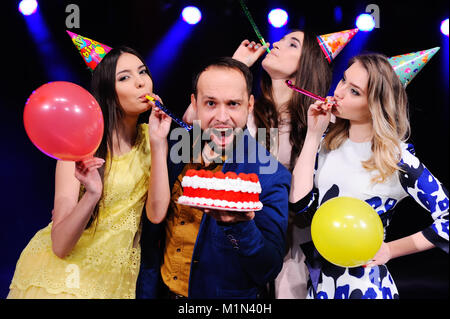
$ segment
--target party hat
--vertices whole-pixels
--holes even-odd
[[[108,46],[93,40],[74,33],[66,30],[72,40],[74,44],[78,49],[85,62],[89,68],[93,71],[103,58],[112,48]]]
[[[425,65],[434,55],[441,47],[436,47],[431,49],[405,54],[395,56],[388,58],[389,62],[398,76],[405,88],[409,83],[420,71]]]
[[[358,28],[353,29],[317,36],[317,40],[325,56],[329,63],[333,62],[332,61],[340,52],[353,37],[359,30]]]

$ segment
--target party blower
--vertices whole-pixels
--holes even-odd
[[[293,90],[312,98],[316,100],[322,101],[322,102],[334,104],[336,103],[335,101],[324,98],[308,91],[295,86],[292,83],[290,80],[286,80],[285,82],[288,87]]]
[[[248,9],[243,0],[240,0],[240,3],[243,10],[254,30],[258,38],[264,47],[266,44],[266,43],[254,21]],[[270,53],[270,49],[268,48],[266,48],[266,50],[269,54]]]
[[[192,126],[179,119],[168,110],[164,105],[154,98],[148,95],[146,95],[145,98],[146,98],[150,101],[154,102],[157,107],[159,108],[169,116],[179,125],[189,131],[192,129]]]

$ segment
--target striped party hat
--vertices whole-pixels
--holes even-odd
[[[325,56],[329,63],[333,62],[332,61],[340,52],[354,36],[360,29],[356,28],[354,29],[346,30],[338,32],[331,33],[323,35],[317,36],[317,40]]]

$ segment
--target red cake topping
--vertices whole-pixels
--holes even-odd
[[[204,176],[206,178],[213,178],[214,174],[212,171],[206,170]]]
[[[248,181],[250,180],[247,174],[243,173],[239,173],[238,178],[239,178],[244,181]]]
[[[248,173],[248,177],[251,182],[258,182],[259,180],[258,175],[254,173],[250,173],[249,175]]]
[[[216,178],[223,179],[225,178],[225,174],[221,171],[219,171],[215,173],[214,176]]]
[[[225,175],[225,177],[227,177],[231,179],[235,179],[237,178],[237,174],[234,172],[227,172]]]
[[[197,172],[195,169],[189,169],[188,171],[187,169],[185,176],[194,176],[198,173]]]

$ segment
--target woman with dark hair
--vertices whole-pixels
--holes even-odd
[[[294,31],[287,34],[279,41],[274,43],[270,53],[266,55],[262,63],[264,70],[261,80],[261,96],[256,101],[253,114],[249,116],[248,127],[252,135],[257,135],[257,128],[266,128],[266,145],[270,145],[270,150],[285,167],[292,171],[302,148],[307,129],[306,116],[307,108],[314,100],[288,88],[285,81],[290,80],[297,86],[322,96],[326,95],[331,84],[331,69],[320,48],[315,36],[307,32],[301,31]],[[283,268],[275,281],[275,298],[305,298],[307,289],[308,273],[303,252],[299,245],[310,240],[309,224],[307,220],[302,220],[290,213],[287,235],[288,250],[284,260]],[[275,140],[270,140],[270,128],[278,128],[278,133]]]
[[[297,86],[322,96],[327,94],[331,84],[332,75],[330,67],[318,43],[316,36],[306,31],[294,30],[285,35],[280,41],[273,43],[271,51],[262,61],[263,71],[261,81],[261,95],[255,102],[254,108],[247,121],[247,126],[252,136],[257,137],[258,141],[265,141],[266,148],[287,168],[292,171],[301,150],[306,133],[306,115],[309,105],[315,103],[313,99],[292,90],[286,85],[285,81],[289,80]],[[299,245],[304,242],[310,241],[309,223],[301,216],[295,218],[293,213],[290,217],[287,241],[288,245],[283,267],[275,283],[275,298],[306,298],[308,273],[304,260],[304,255]],[[235,52],[233,58],[242,62],[250,67],[258,60],[270,45],[268,42],[265,47],[245,39]],[[197,117],[190,106],[182,119],[191,123]],[[264,128],[266,133],[266,137],[258,137],[258,128]],[[277,134],[269,134],[272,129],[278,129]]]
[[[110,51],[93,71],[92,90],[102,109],[105,131],[99,148],[93,158],[77,162],[57,161],[55,176],[55,197],[51,223],[35,235],[20,256],[10,288],[9,298],[134,298],[140,262],[139,238],[142,212],[147,198],[151,163],[148,124],[138,124],[138,118],[152,106],[144,95],[152,95],[153,85],[150,73],[144,61],[136,51],[127,47],[118,47]]]
[[[297,86],[320,95],[326,95],[331,84],[331,69],[322,52],[315,36],[305,31],[296,30],[287,34],[279,41],[274,43],[270,53],[268,53],[262,62],[263,71],[261,81],[261,95],[256,102],[253,114],[249,119],[248,124],[250,131],[257,136],[256,128],[265,128],[268,136],[269,128],[278,128],[278,143],[266,144],[270,145],[272,153],[276,154],[280,162],[291,171],[300,152],[306,132],[306,114],[307,108],[314,100],[287,87],[285,81],[289,80]],[[243,50],[244,42],[235,54],[236,59],[240,60],[239,50]],[[255,50],[260,50],[258,44]],[[267,136],[266,142],[270,143]]]

